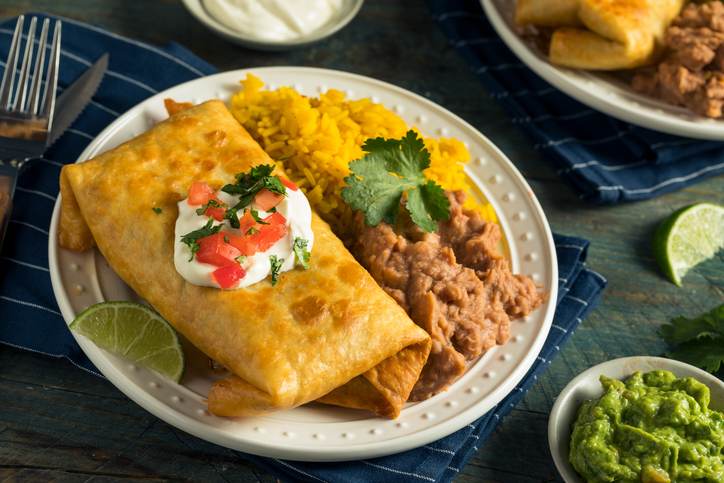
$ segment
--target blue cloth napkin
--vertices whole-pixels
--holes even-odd
[[[92,102],[67,132],[46,154],[46,159],[30,165],[20,178],[12,219],[0,258],[0,343],[68,360],[79,367],[98,375],[98,371],[84,355],[69,332],[56,304],[50,284],[47,254],[49,224],[54,203],[58,193],[58,175],[62,165],[73,162],[90,141],[121,113],[158,91],[201,75],[213,73],[215,69],[178,45],[158,48],[129,39],[64,18],[60,84],[61,89],[73,81],[95,60],[107,51],[111,54],[109,70]],[[499,422],[524,395],[573,331],[595,304],[606,283],[604,278],[584,266],[588,242],[577,238],[555,236],[559,262],[560,290],[553,328],[534,366],[516,389],[493,410],[476,422],[441,440],[401,454],[363,461],[329,464],[291,462],[240,454],[245,458],[286,480],[327,481],[404,481],[415,479],[426,481],[449,481],[481,446]],[[0,59],[6,55],[15,19],[0,22]]]
[[[530,135],[534,148],[545,154],[555,165],[559,174],[565,178],[582,198],[600,203],[611,203],[646,199],[679,189],[711,176],[724,173],[724,143],[694,140],[660,133],[623,122],[591,109],[553,87],[525,66],[506,46],[489,23],[478,0],[428,0],[432,14],[452,45],[459,51],[493,98],[497,99],[509,113],[513,122]]]

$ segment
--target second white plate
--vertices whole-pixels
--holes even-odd
[[[523,40],[516,32],[513,17],[516,1],[506,0],[480,0],[490,22],[505,43],[523,63],[548,82],[568,95],[592,108],[619,119],[646,128],[678,136],[717,141],[724,141],[724,121],[709,119],[695,114],[681,107],[675,106],[638,93],[624,83],[615,81],[605,74],[588,71],[568,69],[552,65],[545,56]]]
[[[297,460],[320,461],[352,460],[391,454],[423,445],[452,433],[482,416],[513,390],[535,361],[551,326],[557,295],[558,277],[555,250],[547,220],[531,189],[513,165],[487,138],[454,114],[411,92],[370,78],[331,70],[291,67],[274,67],[227,72],[181,84],[146,100],[123,115],[101,133],[79,157],[80,163],[147,130],[155,123],[167,117],[163,104],[163,98],[197,102],[213,98],[228,100],[239,88],[239,81],[252,71],[271,88],[289,84],[305,95],[314,96],[331,88],[341,89],[350,98],[368,97],[389,107],[429,136],[453,136],[466,143],[474,159],[468,166],[469,176],[495,208],[500,220],[514,272],[528,274],[549,294],[545,304],[528,317],[512,322],[510,342],[486,354],[446,392],[421,403],[409,404],[396,421],[376,418],[365,412],[314,404],[255,418],[235,419],[214,417],[206,409],[205,397],[213,380],[219,377],[208,368],[208,360],[191,347],[187,347],[187,369],[181,384],[175,384],[100,349],[82,336],[75,336],[82,349],[105,376],[130,398],[163,420],[196,436],[227,447],[259,455]],[[50,229],[49,260],[54,292],[64,318],[69,322],[85,307],[102,300],[133,300],[138,298],[116,275],[99,252],[74,253],[57,247],[59,200],[56,204]]]

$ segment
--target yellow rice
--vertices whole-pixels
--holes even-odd
[[[241,81],[242,89],[231,98],[231,110],[233,114],[272,158],[281,163],[288,174],[305,192],[312,206],[343,239],[348,233],[353,213],[343,200],[340,193],[345,184],[343,178],[349,174],[348,163],[363,156],[362,145],[367,139],[375,137],[401,138],[409,128],[399,116],[382,105],[374,103],[369,99],[347,100],[340,90],[331,89],[317,98],[305,97],[291,87],[284,87],[274,90],[263,90],[264,83],[254,75],[247,75],[246,79]],[[463,190],[469,193],[467,206],[479,209],[486,220],[496,222],[496,215],[491,205],[479,202],[463,169],[471,157],[463,143],[453,138],[424,138],[425,144],[431,155],[431,164],[424,174],[449,190]]]

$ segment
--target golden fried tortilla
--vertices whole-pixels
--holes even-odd
[[[64,249],[85,250],[95,244],[118,275],[191,342],[210,357],[227,367],[235,376],[215,384],[208,395],[210,412],[223,416],[247,416],[297,406],[326,395],[325,402],[370,409],[386,416],[396,417],[418,377],[430,349],[430,339],[355,260],[325,222],[314,214],[312,224],[315,237],[310,270],[297,269],[283,273],[275,287],[266,280],[245,289],[227,291],[189,284],[175,271],[173,257],[177,202],[186,197],[188,187],[194,179],[206,181],[215,189],[232,180],[235,174],[272,161],[219,101],[211,101],[179,112],[138,137],[87,162],[64,167],[61,174],[62,197],[59,242]],[[162,208],[158,215],[151,208]]]
[[[532,25],[552,27],[571,26],[577,26],[581,24],[578,14],[578,8],[581,0],[518,0],[516,4],[515,20],[518,25]]]
[[[684,5],[685,0],[518,0],[515,20],[521,24],[532,24],[551,27],[559,27],[552,35],[549,52],[550,61],[562,66],[592,70],[612,70],[633,68],[653,62],[662,45],[665,30]],[[574,13],[580,26],[576,27],[573,17]]]

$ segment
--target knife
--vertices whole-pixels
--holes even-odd
[[[56,101],[55,110],[47,146],[51,146],[75,120],[88,104],[98,88],[108,67],[109,54],[105,53],[75,81],[63,91]]]
[[[109,56],[106,52],[93,65],[68,87],[62,93],[56,100],[54,114],[50,128],[50,132],[45,149],[52,145],[75,120],[90,101],[97,90],[107,69]],[[0,161],[0,249],[3,241],[5,229],[12,209],[12,196],[14,192],[17,178],[25,165],[33,161],[33,157],[15,167],[4,167]]]

